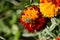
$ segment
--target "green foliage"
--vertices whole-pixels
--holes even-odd
[[[35,36],[38,35],[41,40],[51,39],[50,38],[52,39],[56,37],[56,36],[60,36],[60,18],[51,18],[51,25],[46,27],[45,29],[35,34]]]
[[[28,32],[26,31],[28,30],[25,30],[20,22],[20,18],[21,14],[25,7],[26,8],[28,6],[35,5],[39,6],[39,4],[40,0],[0,0],[0,37],[6,40],[20,40],[21,36],[21,35],[27,37],[33,36],[32,37],[38,36],[41,40],[45,40],[47,38],[55,38],[57,36],[55,35],[60,35],[60,15],[59,15],[55,18],[51,18],[51,21],[50,21],[45,29],[39,32],[34,33],[36,34],[32,34]]]
[[[28,6],[29,6],[34,3],[39,3],[39,0],[0,0],[0,36],[6,39],[7,40],[20,40],[21,32],[22,32],[24,28],[23,27],[20,23],[20,18],[22,10]],[[3,34],[3,35],[2,36],[2,34]]]

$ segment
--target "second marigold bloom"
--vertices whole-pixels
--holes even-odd
[[[23,24],[26,29],[30,32],[34,32],[40,30],[46,26],[46,21],[44,17],[42,17],[42,13],[41,15],[39,8],[37,6],[33,5],[34,6],[28,7],[22,12],[22,16],[20,18],[21,23]]]
[[[59,0],[40,0],[40,10],[44,17],[52,17],[57,16],[58,13],[57,13],[59,6]]]

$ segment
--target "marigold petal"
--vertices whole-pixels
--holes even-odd
[[[52,17],[57,16],[58,13],[57,13],[59,6],[59,4],[57,0],[52,0],[54,1],[50,0],[41,0],[40,3],[40,10],[42,13],[44,17]],[[43,1],[45,2],[42,2]]]

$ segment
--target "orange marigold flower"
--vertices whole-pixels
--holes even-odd
[[[24,16],[23,14],[22,17],[22,21],[27,21],[25,22],[31,21],[36,19],[37,17],[38,19],[38,15],[39,11],[38,13],[38,8],[29,7],[27,8],[23,11]],[[31,20],[31,19],[32,19],[33,20]]]
[[[44,17],[42,17],[42,13],[41,15],[39,8],[37,6],[33,5],[34,6],[28,7],[22,12],[22,16],[20,17],[20,21],[29,32],[34,32],[42,29],[40,28],[44,28],[46,25],[46,21]]]
[[[59,6],[60,0],[40,0],[40,11],[43,15],[45,17],[52,17],[57,16],[58,13],[57,13]]]

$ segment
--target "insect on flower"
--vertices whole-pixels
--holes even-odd
[[[42,15],[38,7],[34,5],[30,7],[28,7],[25,9],[24,9],[20,18],[21,23],[23,24],[26,29],[30,32],[35,32],[42,29],[40,28],[44,28],[46,25],[46,21],[44,17],[42,17]]]

